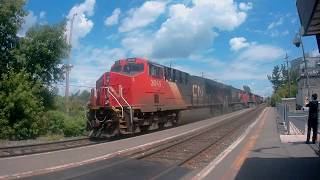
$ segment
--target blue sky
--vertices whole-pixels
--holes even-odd
[[[144,57],[164,65],[172,64],[172,66],[200,77],[203,71],[205,77],[229,84],[241,89],[243,85],[249,85],[253,92],[265,96],[270,95],[272,91],[271,85],[268,81],[266,75],[271,73],[274,65],[283,63],[286,51],[291,59],[301,56],[301,50],[292,45],[292,40],[299,28],[300,24],[294,0],[283,0],[279,1],[261,0],[238,1],[232,0],[164,0],[160,1],[124,0],[105,1],[99,0],[57,0],[53,1],[29,0],[25,8],[29,13],[19,34],[23,37],[27,29],[36,24],[52,24],[67,19],[67,37],[69,34],[71,17],[76,13],[72,38],[72,48],[71,62],[73,66],[71,74],[71,84],[81,86],[94,86],[96,80],[103,72],[108,71],[113,62],[119,58],[139,56]],[[306,51],[313,56],[318,55],[315,37],[303,37]],[[80,87],[74,87],[74,91]]]

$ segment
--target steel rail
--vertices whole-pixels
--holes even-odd
[[[118,161],[102,165],[101,167],[92,169],[75,175],[68,176],[68,179],[75,179],[79,177],[83,176],[89,173],[93,173],[104,169],[127,164],[127,162],[129,162],[133,159],[143,159],[156,153],[161,151],[165,151],[165,150],[183,143],[188,141],[191,139],[204,134],[214,130],[220,127],[222,127],[233,122],[235,122],[231,120],[242,118],[240,117],[244,114],[240,114],[233,117],[229,117],[218,123],[205,128],[193,133],[186,135],[183,137],[175,138],[169,141],[165,142],[165,144],[161,143],[151,147],[144,149],[139,149],[135,152],[131,152],[127,153],[121,155],[126,158],[124,159],[118,160]],[[158,178],[158,175],[164,175],[170,172],[179,166],[181,165],[177,164],[176,166],[171,166],[164,170],[167,172],[162,171],[151,179]],[[257,112],[259,108],[255,108],[257,109],[250,110],[247,114],[254,112]],[[188,162],[191,157],[190,157],[183,162]],[[202,152],[202,151],[198,153],[198,154]]]
[[[28,155],[48,152],[61,150],[74,148],[78,147],[87,146],[100,143],[105,142],[104,140],[98,141],[93,141],[88,137],[83,137],[85,138],[80,138],[68,140],[56,141],[43,143],[31,144],[24,145],[10,146],[6,146],[0,147],[0,158],[10,157]]]
[[[204,146],[198,150],[194,152],[193,152],[188,156],[180,161],[175,163],[162,171],[154,176],[149,179],[155,180],[153,179],[158,179],[171,172],[177,168],[185,164],[198,156],[203,152],[207,150],[207,149],[220,142],[230,135],[236,132],[239,127],[236,126],[234,127],[222,135],[217,139]],[[147,157],[162,151],[164,151],[176,145],[173,145],[167,148],[160,149],[155,152],[153,152],[137,158],[139,159],[143,159]],[[195,138],[211,131],[225,125],[229,123],[236,123],[234,122],[229,122],[221,124],[221,125],[208,130],[194,137],[189,138],[189,140]],[[264,108],[259,108],[260,109],[256,109],[256,111],[250,111],[254,113],[260,112],[262,111],[260,110]],[[182,143],[186,141],[184,141],[180,143],[175,144],[177,145]],[[239,118],[240,117],[235,117],[235,119]]]

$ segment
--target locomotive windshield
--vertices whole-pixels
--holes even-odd
[[[119,64],[117,64],[115,65],[111,68],[112,73],[113,72],[121,72],[122,68],[123,67]]]
[[[124,65],[123,66],[119,64],[114,65],[111,69],[111,72],[118,72],[124,74],[130,75],[134,75],[136,74],[144,71],[144,64],[140,63],[136,64],[137,63],[128,63]]]
[[[123,67],[123,71],[125,74],[129,74],[131,75],[139,73],[139,72],[143,72],[144,68],[144,64],[137,64],[133,63],[129,63],[127,64]]]

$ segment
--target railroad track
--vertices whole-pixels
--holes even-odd
[[[262,111],[265,107],[259,107],[243,115],[238,116],[229,118],[215,125],[210,128],[198,133],[167,145],[151,149],[149,151],[138,154],[133,155],[132,158],[148,161],[157,162],[165,164],[169,167],[158,174],[153,176],[151,179],[160,179],[169,174],[179,167],[185,167],[190,168],[195,162],[197,158],[201,158],[202,153],[211,148],[215,146],[218,147],[222,143],[234,133],[238,131],[241,127],[245,127],[249,125]]]
[[[111,163],[103,164],[102,167],[90,169],[75,175],[71,175],[68,179],[76,179],[80,177],[106,169],[111,169],[115,168],[115,171],[123,166],[124,168],[133,159],[145,161],[157,162],[165,165],[166,168],[152,175],[148,179],[167,179],[170,175],[170,173],[175,173],[175,170],[182,167],[192,169],[192,165],[197,161],[197,158],[202,158],[204,152],[213,147],[219,148],[218,147],[237,131],[242,130],[249,126],[258,116],[263,110],[265,106],[261,106],[243,114],[228,118],[212,126],[192,134],[187,135],[163,144],[161,144],[129,154],[122,154],[124,158]],[[211,159],[207,159],[208,163],[210,163]]]
[[[32,144],[24,145],[10,146],[6,146],[0,147],[0,158],[10,157],[27,155],[55,151],[74,148],[79,147],[92,145],[100,143],[106,142],[109,140],[103,139],[97,139],[93,141],[93,140],[87,137],[82,138],[72,139],[70,140],[56,141],[44,143]],[[162,146],[164,145],[159,145],[155,147]],[[155,131],[153,131],[148,132],[151,133]],[[182,140],[185,139],[184,137]],[[118,138],[114,139],[115,140]]]
[[[144,149],[138,149],[134,153],[133,151],[121,154],[122,157],[112,160],[107,163],[101,161],[100,166],[88,165],[89,167],[74,174],[67,171],[69,170],[63,171],[59,174],[52,173],[36,176],[40,179],[47,179],[47,177],[55,177],[52,179],[75,179],[87,177],[87,175],[93,174],[97,177],[97,173],[106,172],[114,173],[118,172],[120,177],[133,177],[139,178],[141,174],[131,174],[135,172],[139,173],[144,172],[144,169],[139,170],[137,164],[141,159],[141,163],[152,162],[155,164],[160,163],[161,168],[147,175],[144,175],[144,179],[169,179],[171,178],[176,179],[183,176],[183,174],[179,175],[175,173],[187,170],[187,172],[191,169],[199,168],[200,166],[195,167],[195,163],[203,163],[202,167],[206,166],[209,163],[224,150],[220,144],[225,144],[225,147],[231,145],[225,142],[231,142],[239,137],[239,136],[259,115],[265,107],[264,105],[248,111],[246,113],[227,118],[222,121],[193,133],[191,134],[185,134],[184,136],[176,138],[168,142],[163,143]],[[216,152],[216,156],[211,158],[207,156],[209,150]],[[131,160],[135,166],[131,168],[128,164],[131,164]],[[78,146],[83,146],[83,144],[79,142]],[[126,170],[128,170],[129,175],[126,176]],[[0,152],[2,153],[3,148],[0,148]],[[119,168],[120,169],[125,170],[119,172]],[[103,177],[108,174],[103,173]],[[232,136],[236,137],[233,139],[230,137]],[[109,174],[113,177],[118,177],[117,175],[113,176]],[[86,141],[87,137],[82,140]],[[77,146],[77,145],[69,147],[69,148]],[[66,145],[60,145],[65,147]],[[144,168],[143,164],[141,167]]]
[[[26,145],[14,146],[0,147],[0,158],[18,156],[47,152],[60,150],[73,148],[92,145],[95,144],[105,142],[103,141],[93,141],[89,139],[91,138],[85,137],[84,138],[80,138],[68,140],[50,142],[46,143],[32,144]]]

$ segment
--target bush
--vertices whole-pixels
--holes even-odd
[[[11,71],[6,74],[2,76],[2,80],[0,82],[0,139],[26,139],[33,138],[37,137],[40,133],[40,121],[42,116],[43,110],[42,98],[38,96],[41,86],[39,83],[30,81],[30,76],[26,73],[22,71],[18,73]]]
[[[85,122],[86,122],[84,118],[82,117],[76,117],[74,118],[69,118],[65,119],[63,132],[66,137],[77,136],[79,136],[84,135],[85,129]]]
[[[46,112],[45,111],[43,118],[43,133],[41,134],[63,134],[64,124],[65,120],[69,117],[67,115],[62,112],[58,111],[51,110]]]
[[[60,111],[55,110],[51,110],[44,113],[42,124],[43,124],[43,135],[64,134],[65,137],[79,136],[84,134],[85,130],[85,122],[86,122],[85,118],[81,116],[75,117],[71,117],[65,113]]]

